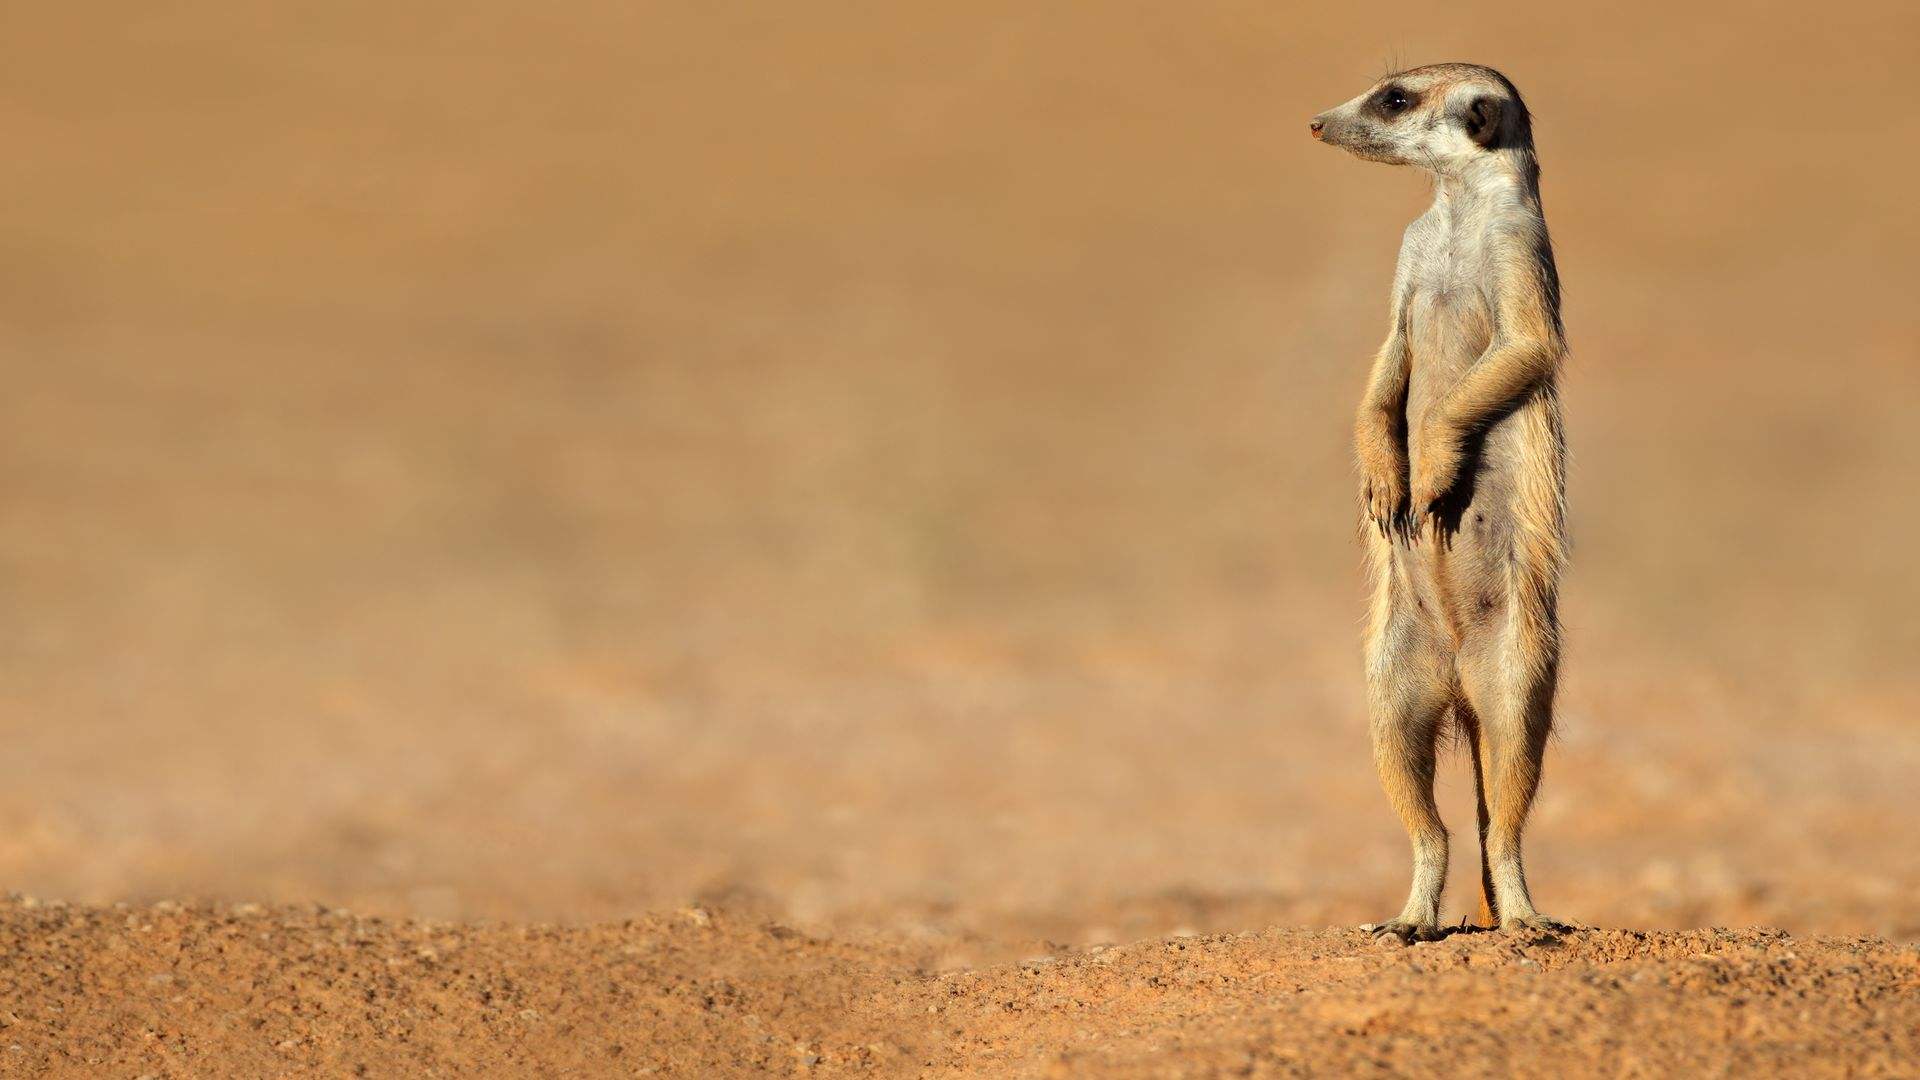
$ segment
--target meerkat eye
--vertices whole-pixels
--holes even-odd
[[[1382,90],[1377,97],[1377,104],[1380,112],[1388,116],[1394,116],[1406,110],[1412,103],[1411,97],[1399,86],[1391,86]]]

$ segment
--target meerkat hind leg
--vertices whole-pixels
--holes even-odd
[[[1477,642],[1469,641],[1459,657],[1462,689],[1480,724],[1476,766],[1484,786],[1487,819],[1483,852],[1486,879],[1501,930],[1528,929],[1562,931],[1574,928],[1535,910],[1526,882],[1522,854],[1522,833],[1540,781],[1542,762],[1550,730],[1555,673],[1553,659],[1522,655],[1504,635],[1490,633]]]
[[[1386,795],[1408,831],[1413,851],[1412,885],[1407,903],[1398,918],[1365,927],[1376,935],[1392,935],[1406,942],[1444,937],[1439,920],[1439,904],[1447,873],[1448,837],[1433,795],[1438,738],[1446,712],[1452,701],[1450,666],[1429,626],[1405,608],[1391,612],[1368,646],[1370,725],[1375,760]]]
[[[1476,925],[1488,929],[1498,929],[1500,925],[1492,874],[1492,865],[1487,848],[1490,819],[1486,785],[1489,765],[1486,755],[1486,741],[1482,738],[1479,719],[1463,696],[1455,704],[1455,721],[1465,740],[1473,772],[1477,831],[1481,854],[1480,903]]]

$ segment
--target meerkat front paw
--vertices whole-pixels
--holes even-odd
[[[1389,463],[1383,466],[1368,466],[1362,492],[1363,512],[1367,519],[1384,537],[1404,532],[1409,518],[1407,491],[1403,470],[1398,463]]]

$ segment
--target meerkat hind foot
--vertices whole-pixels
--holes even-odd
[[[1403,945],[1421,941],[1437,941],[1447,936],[1448,930],[1436,924],[1422,924],[1403,919],[1397,918],[1384,923],[1363,925],[1360,929],[1368,932],[1378,939],[1389,937],[1397,938]]]
[[[1556,934],[1573,933],[1583,928],[1578,926],[1540,913],[1535,913],[1528,915],[1502,918],[1499,929],[1505,932],[1544,932]]]

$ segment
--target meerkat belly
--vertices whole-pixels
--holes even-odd
[[[1509,415],[1469,442],[1461,473],[1442,518],[1447,533],[1443,538],[1430,531],[1400,555],[1408,587],[1425,611],[1457,642],[1500,617],[1509,603],[1507,566],[1513,546],[1515,471],[1522,461],[1520,428]],[[1491,316],[1477,290],[1434,290],[1415,293],[1409,311],[1411,361],[1407,400],[1408,453],[1416,474],[1424,451],[1424,423],[1428,410],[1442,403],[1459,379],[1479,359],[1491,340]]]

